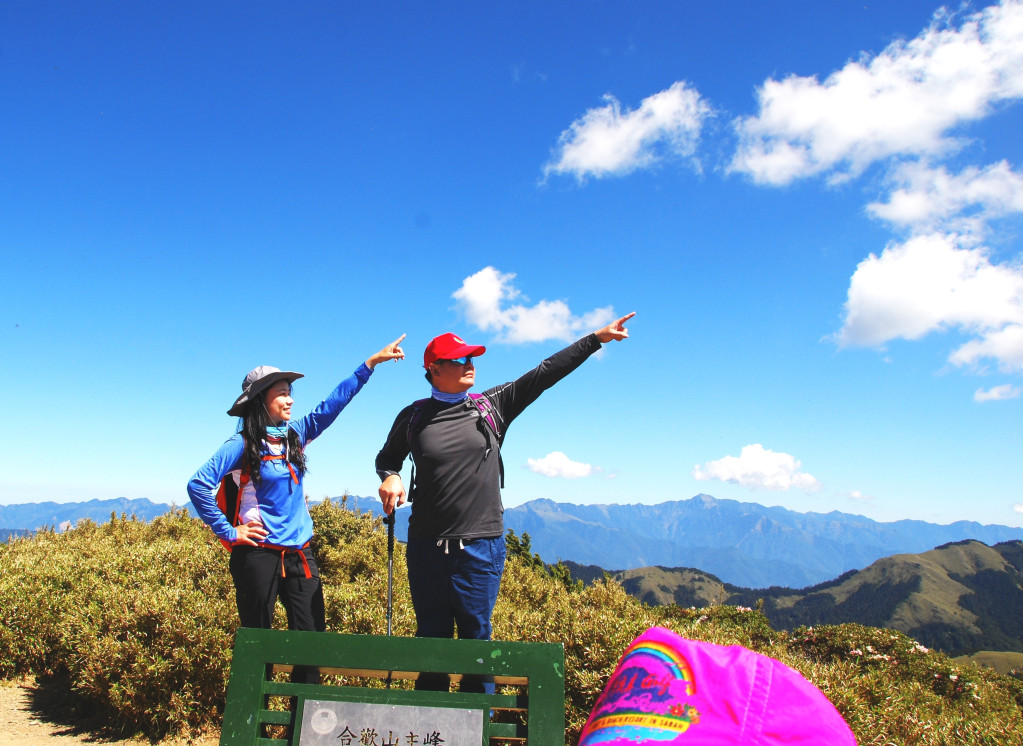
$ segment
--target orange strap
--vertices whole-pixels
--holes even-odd
[[[300,548],[292,548],[260,542],[256,545],[262,548],[280,552],[281,556],[281,578],[287,577],[284,565],[285,555],[289,552],[293,552],[298,553],[302,562],[304,569],[304,574],[307,579],[311,579],[312,577],[308,561],[304,553],[304,549],[308,547],[311,542],[308,542]]]
[[[278,460],[283,460],[288,468],[294,483],[298,485],[298,477],[290,461],[285,460],[285,454],[272,454],[263,456],[263,461]]]
[[[304,546],[302,549],[281,549],[281,577],[285,578],[286,576],[284,564],[285,554],[289,551],[297,552],[301,559],[304,569],[304,574],[307,579],[312,579],[311,571],[306,557],[303,550]]]

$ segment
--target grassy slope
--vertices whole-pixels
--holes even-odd
[[[633,595],[646,603],[703,606],[724,603],[754,606],[763,598],[763,610],[774,625],[786,629],[803,624],[854,622],[901,630],[924,641],[928,645],[955,652],[994,647],[1023,651],[1023,624],[1019,620],[1023,603],[1022,542],[1011,542],[990,547],[974,540],[950,544],[921,554],[902,554],[879,560],[863,570],[847,573],[837,580],[805,589],[742,589],[722,583],[713,576],[686,568],[647,568],[611,574]]]
[[[979,667],[988,668],[1002,674],[1008,674],[1013,671],[1023,671],[1023,653],[991,651],[979,651],[971,655],[966,655],[955,658],[956,663],[967,664],[973,664]]]

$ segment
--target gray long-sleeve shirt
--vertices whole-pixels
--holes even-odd
[[[503,509],[500,492],[499,444],[471,400],[453,404],[430,399],[423,402],[410,439],[409,431],[414,405],[407,406],[399,413],[376,460],[377,473],[381,479],[400,472],[402,464],[411,451],[415,466],[415,482],[411,487],[412,514],[409,525],[409,536],[418,538],[471,539],[503,535]],[[540,365],[514,381],[484,391],[483,395],[489,399],[503,439],[511,422],[546,390],[573,371],[601,346],[595,335],[590,334],[543,361]]]

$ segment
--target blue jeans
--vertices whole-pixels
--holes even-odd
[[[492,630],[491,617],[498,595],[505,562],[506,548],[504,536],[466,540],[462,549],[457,539],[443,542],[437,547],[437,541],[409,536],[406,555],[410,590],[417,623],[416,637],[452,638],[456,629],[459,639],[490,639]],[[462,680],[461,691],[494,693],[494,684],[482,677],[466,675]],[[416,681],[416,689],[447,689],[447,674],[423,674]]]

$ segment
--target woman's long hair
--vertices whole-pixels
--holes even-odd
[[[242,433],[245,446],[242,462],[242,469],[248,473],[253,484],[258,485],[261,481],[261,466],[263,454],[263,444],[269,420],[261,394],[249,402],[241,418],[240,432]],[[307,471],[305,455],[296,431],[289,428],[287,436],[287,459],[302,477]]]

